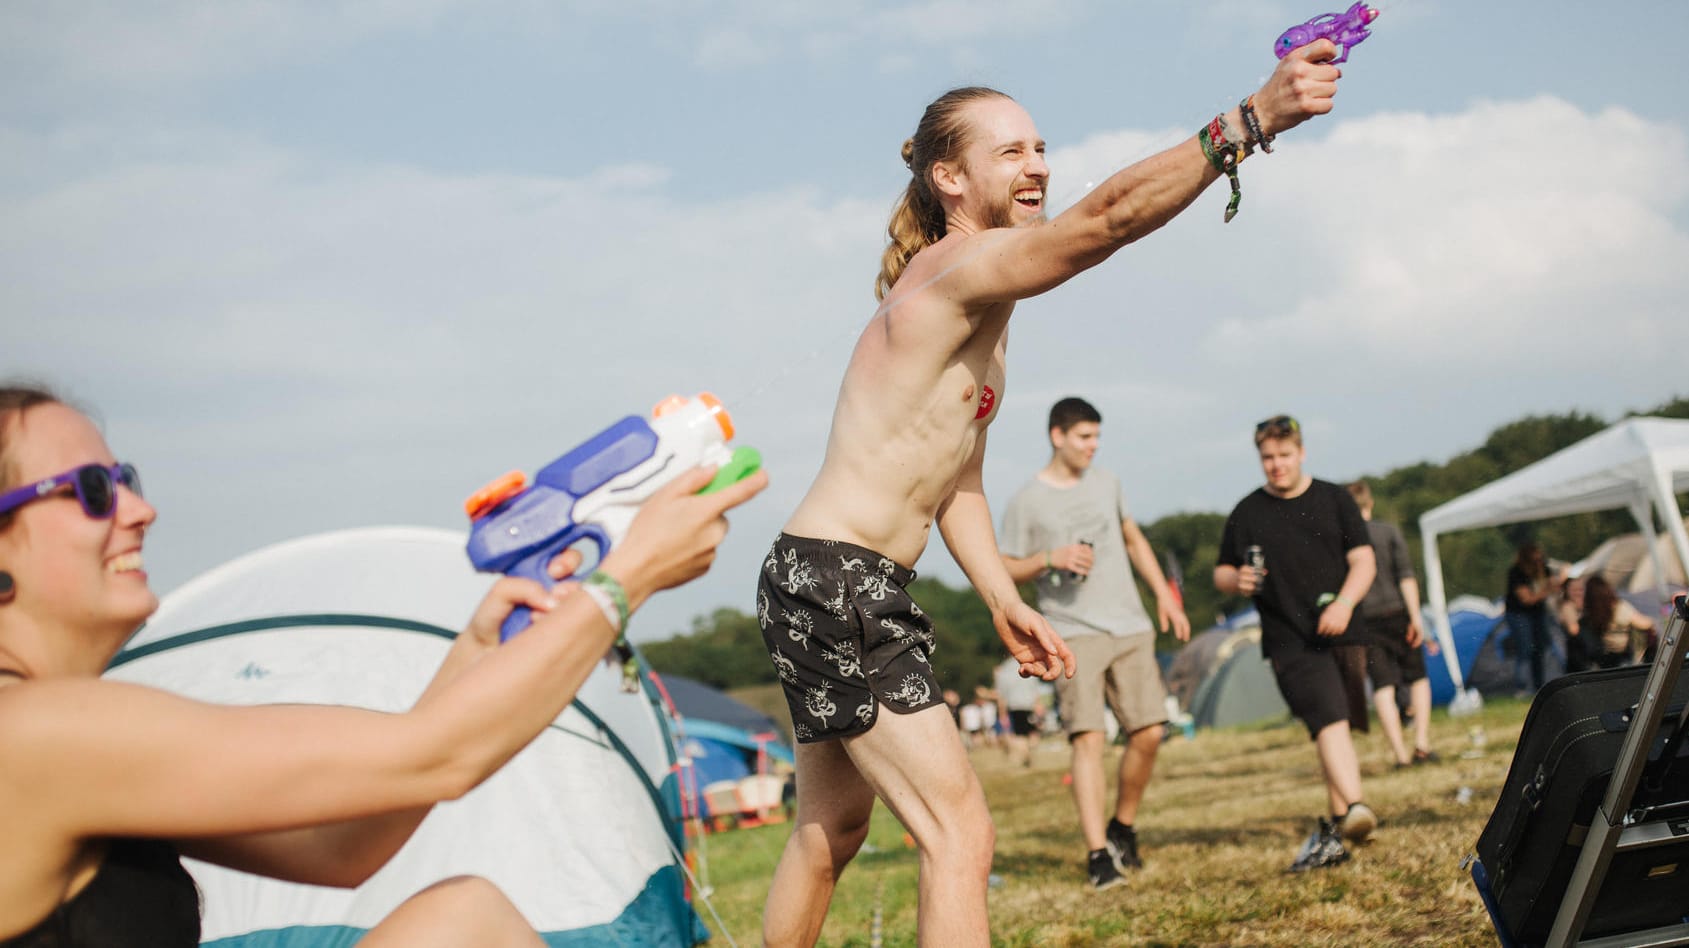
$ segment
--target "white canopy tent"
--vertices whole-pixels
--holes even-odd
[[[1654,513],[1665,523],[1679,560],[1689,565],[1689,539],[1675,495],[1689,489],[1689,420],[1634,416],[1513,473],[1424,513],[1419,520],[1423,540],[1428,594],[1436,631],[1456,689],[1464,685],[1450,631],[1437,536],[1454,531],[1551,518],[1565,515],[1622,508],[1629,510],[1658,557]],[[1666,575],[1661,563],[1655,562],[1655,576]]]

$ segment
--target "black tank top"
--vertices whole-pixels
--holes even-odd
[[[110,843],[106,858],[92,881],[72,899],[62,904],[34,928],[0,942],[0,948],[196,948],[200,932],[199,892],[192,878],[181,865],[175,848],[164,840],[114,839]]]

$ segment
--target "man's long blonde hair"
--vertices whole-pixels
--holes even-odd
[[[986,87],[971,86],[951,90],[930,104],[925,110],[914,137],[903,142],[902,159],[911,172],[911,181],[895,205],[887,229],[889,244],[882,256],[882,267],[875,285],[876,299],[883,301],[912,258],[921,250],[942,238],[947,231],[944,211],[933,190],[931,172],[936,162],[957,160],[970,142],[972,129],[961,115],[965,107],[973,102],[990,98],[1010,98],[1002,93]]]

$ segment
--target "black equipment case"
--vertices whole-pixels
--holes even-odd
[[[1540,690],[1529,709],[1500,799],[1479,839],[1471,871],[1504,945],[1689,945],[1689,746],[1685,746],[1683,725],[1689,718],[1689,676],[1682,676],[1689,605],[1680,596],[1660,637],[1654,664],[1593,671],[1553,679]]]

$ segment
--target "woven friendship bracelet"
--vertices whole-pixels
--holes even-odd
[[[1204,153],[1209,162],[1217,171],[1224,172],[1224,164],[1217,153],[1208,127],[1203,127],[1198,134],[1198,139]]]
[[[629,616],[629,606],[625,590],[614,577],[601,571],[597,571],[588,576],[581,584],[581,588],[597,602],[616,633],[620,635],[626,627]]]

